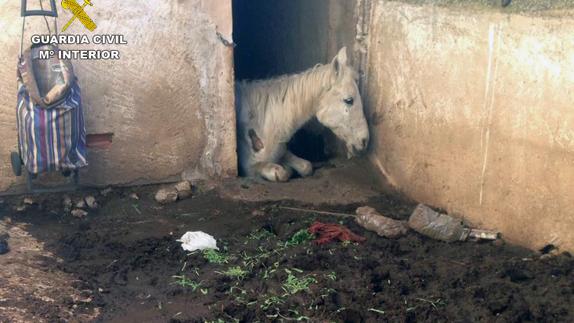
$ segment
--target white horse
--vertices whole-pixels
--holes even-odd
[[[238,82],[236,86],[236,98],[239,164],[241,173],[248,176],[260,176],[270,181],[288,182],[294,171],[303,177],[311,175],[313,171],[312,163],[296,156],[287,149],[287,144],[296,131],[312,118],[316,116],[319,122],[333,131],[337,137],[345,142],[349,158],[368,147],[369,133],[357,84],[358,74],[348,63],[346,48],[342,48],[330,64],[317,66],[299,74],[284,76],[267,80]]]

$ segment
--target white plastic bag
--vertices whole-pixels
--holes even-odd
[[[193,232],[187,232],[177,241],[182,243],[182,248],[186,251],[191,251],[209,249],[214,249],[219,250],[216,244],[214,237],[206,233],[199,231]]]

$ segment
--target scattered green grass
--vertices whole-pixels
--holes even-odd
[[[138,204],[132,204],[132,207],[140,216],[142,213],[139,208]]]
[[[326,273],[325,277],[333,281],[336,281],[337,279],[337,277],[336,272],[331,272],[327,274]]]
[[[266,311],[273,308],[273,309],[277,309],[277,307],[281,305],[285,302],[283,298],[279,296],[273,295],[274,296],[269,296],[264,298],[263,302],[260,304],[260,308],[265,311]]]
[[[292,271],[302,272],[302,271],[294,269],[293,270],[285,269],[285,271],[288,275],[282,286],[284,290],[288,295],[292,295],[302,291],[309,291],[309,286],[312,284],[317,283],[317,280],[313,277],[309,276],[298,278]]]
[[[217,320],[209,321],[204,321],[204,323],[238,323],[242,321],[238,319],[230,316],[226,314],[225,315],[227,318],[227,320],[221,319],[223,318],[218,318]]]
[[[279,262],[275,262],[272,266],[268,267],[267,266],[263,272],[263,274],[262,279],[264,280],[268,279],[271,275],[272,274],[276,272],[279,268]]]
[[[294,310],[289,310],[289,312],[293,315],[295,315],[293,317],[289,317],[285,316],[278,312],[276,314],[272,315],[267,315],[267,318],[273,318],[275,319],[280,318],[287,321],[298,321],[296,322],[304,321],[308,321],[312,320],[310,318],[299,313],[298,311]]]
[[[337,291],[335,289],[331,288],[326,288],[328,289],[323,289],[321,292],[320,298],[325,298],[329,296],[331,294],[337,293]]]
[[[260,263],[265,259],[269,258],[272,254],[277,252],[277,250],[266,250],[261,246],[260,245],[257,249],[257,253],[253,255],[249,255],[244,251],[240,254],[240,258],[241,258],[245,267],[252,268],[256,265]]]
[[[286,241],[285,246],[287,247],[299,245],[310,241],[314,239],[314,236],[310,233],[309,233],[307,229],[302,229],[293,234],[293,235],[290,239]]]
[[[214,249],[207,249],[203,251],[203,256],[209,263],[216,264],[224,264],[228,263],[229,259],[230,258],[226,255]]]
[[[440,309],[439,308],[439,307],[446,306],[446,301],[440,298],[434,301],[432,300],[420,298],[416,298],[415,300],[429,304],[436,310]],[[415,305],[417,306],[408,307],[406,311],[408,312],[416,310],[420,305]]]
[[[250,233],[250,235],[246,238],[249,240],[265,240],[275,236],[273,233],[266,229],[260,229]]]
[[[189,288],[194,292],[199,289],[200,289],[201,285],[201,282],[197,282],[186,277],[187,276],[181,275],[177,275],[179,276],[173,276],[171,277],[175,279],[174,284],[176,284],[184,288]],[[207,292],[203,293],[206,294],[206,293]]]
[[[373,312],[384,315],[385,313],[385,311],[383,310],[381,310],[373,308],[369,308],[368,311]]]
[[[257,304],[257,299],[253,300],[250,300],[249,296],[246,290],[236,286],[232,286],[226,293],[228,295],[232,297],[234,297],[234,301],[239,304],[241,304],[247,306],[251,306]]]
[[[438,299],[434,301],[421,298],[416,298],[416,300],[428,303],[429,304],[436,310],[438,310],[438,307],[441,306],[445,306],[446,304],[445,300],[438,298]]]
[[[342,242],[342,246],[345,247],[347,247],[353,244],[353,242],[349,240],[346,240]]]
[[[247,276],[248,272],[239,266],[233,266],[235,267],[231,267],[227,270],[223,272],[219,272],[222,274],[226,276],[240,280],[244,279]]]

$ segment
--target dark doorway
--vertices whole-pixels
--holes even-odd
[[[352,44],[354,40],[353,0],[233,0],[235,56],[235,75],[237,80],[263,79],[281,75],[300,72],[317,64],[329,62],[342,44]],[[338,148],[333,134],[315,121],[311,122],[296,134],[289,144],[291,150],[298,155],[313,162],[325,161],[337,154]],[[352,33],[341,33],[335,28],[337,24],[345,24]]]
[[[236,76],[237,80],[266,78],[289,73],[299,72],[327,59],[328,0],[233,0],[234,27],[235,55]]]

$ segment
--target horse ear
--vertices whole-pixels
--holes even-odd
[[[347,52],[347,48],[346,46],[341,48],[336,57],[340,64],[344,65],[347,64],[348,59]]]
[[[347,64],[348,59],[347,52],[347,48],[343,46],[333,60],[333,62],[332,63],[337,74],[339,73],[341,66]]]

